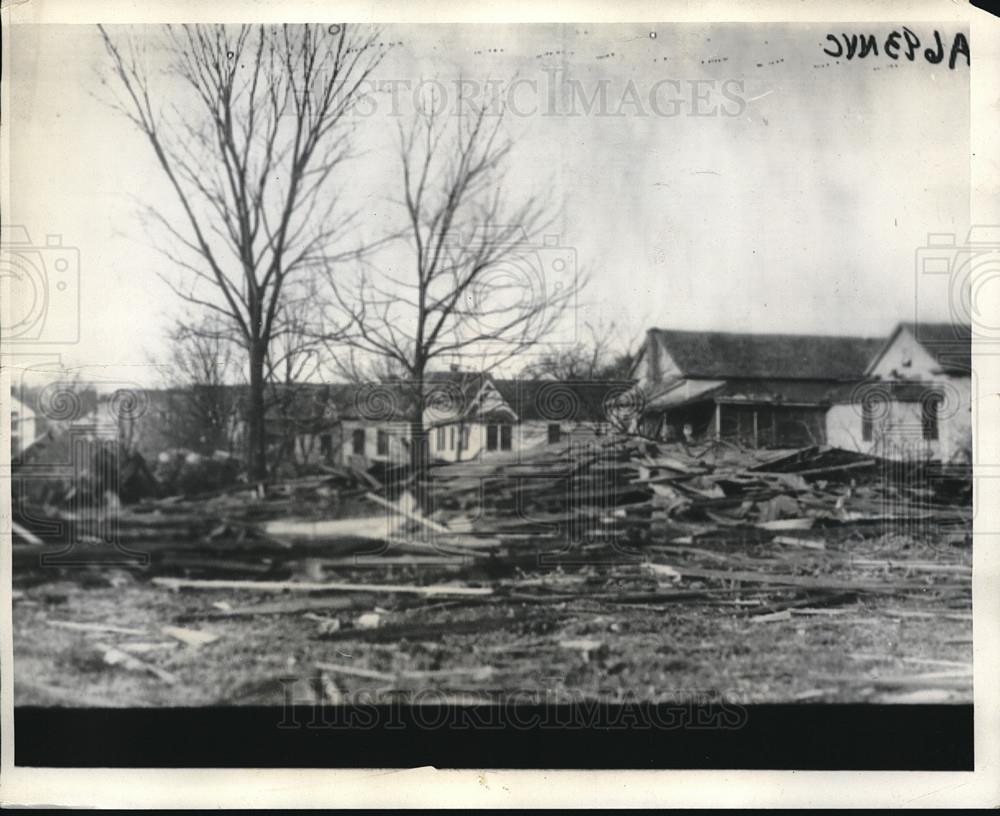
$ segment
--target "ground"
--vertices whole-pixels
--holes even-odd
[[[428,702],[494,700],[505,694],[527,701],[722,699],[738,703],[805,702],[971,702],[972,620],[964,587],[955,592],[955,575],[967,577],[972,558],[969,548],[904,546],[886,536],[827,545],[826,551],[775,555],[774,545],[726,552],[727,563],[772,565],[781,557],[803,576],[869,581],[873,574],[919,587],[898,593],[864,592],[834,601],[799,596],[799,604],[768,615],[776,595],[755,596],[746,582],[660,579],[638,564],[538,569],[496,579],[467,566],[325,569],[324,580],[378,583],[441,583],[462,575],[461,586],[493,587],[498,595],[449,599],[382,593],[276,593],[228,589],[168,589],[136,571],[90,568],[65,569],[15,583],[14,628],[16,705],[103,706],[242,705],[401,699]],[[667,554],[661,547],[657,562],[710,565],[712,552]],[[210,633],[214,641],[193,646],[162,630],[165,626]],[[122,627],[130,632],[63,629],[64,622]],[[673,599],[671,595],[704,591],[706,596]],[[231,615],[256,606],[261,614]]]

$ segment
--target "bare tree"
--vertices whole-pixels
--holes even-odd
[[[175,447],[189,448],[206,454],[219,450],[233,451],[234,427],[240,402],[238,392],[241,374],[238,358],[238,348],[231,338],[213,329],[208,319],[197,323],[178,322],[169,333],[170,354],[165,374],[169,397],[161,433]]]
[[[314,435],[324,424],[325,416],[324,405],[317,398],[317,390],[313,381],[321,369],[320,344],[311,328],[311,303],[307,297],[287,297],[285,302],[279,309],[266,362],[265,417],[278,431],[278,444],[269,451],[272,468],[279,468],[289,457],[294,458],[298,435]]]
[[[353,281],[327,271],[327,319],[338,329],[326,338],[383,360],[388,367],[403,372],[410,392],[406,407],[411,427],[411,467],[418,476],[426,469],[428,450],[422,418],[426,400],[425,375],[435,363],[459,364],[473,358],[496,365],[530,348],[551,332],[577,294],[579,283],[569,269],[562,270],[559,287],[546,280],[544,262],[526,243],[548,224],[547,208],[537,196],[527,195],[512,203],[506,195],[502,179],[514,143],[502,132],[503,117],[489,115],[485,107],[460,117],[442,117],[441,113],[422,111],[399,129],[400,204],[404,226],[394,238],[405,243],[402,264],[361,262]]]
[[[586,333],[578,342],[569,345],[551,346],[544,352],[534,357],[521,371],[521,377],[573,381],[595,380],[600,381],[620,381],[628,379],[633,356],[629,350],[637,345],[634,340],[623,345],[618,342],[619,327],[614,322],[596,324],[587,322],[584,326]]]
[[[303,270],[323,259],[329,266],[335,258],[330,249],[353,219],[343,214],[332,181],[349,155],[351,129],[349,113],[379,60],[374,33],[362,34],[346,26],[165,26],[161,47],[166,60],[160,86],[146,66],[146,44],[130,37],[121,42],[99,27],[116,80],[115,107],[145,135],[184,213],[176,224],[157,208],[147,213],[166,233],[172,248],[160,250],[183,272],[181,281],[167,280],[179,297],[212,313],[237,334],[246,354],[249,384],[248,433],[250,470],[254,479],[266,476],[265,383],[267,360],[285,290]]]

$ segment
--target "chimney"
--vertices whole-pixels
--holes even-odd
[[[661,351],[659,342],[655,334],[655,329],[651,329],[647,331],[647,345],[646,352],[647,358],[646,362],[648,367],[647,372],[648,382],[652,385],[659,383],[662,375],[661,368]]]

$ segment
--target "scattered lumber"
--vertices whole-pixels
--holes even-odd
[[[114,512],[114,526],[69,507],[33,507],[15,520],[13,556],[15,576],[42,584],[58,572],[40,570],[42,558],[83,541],[103,558],[128,550],[146,556],[143,565],[124,567],[134,585],[215,593],[181,598],[183,609],[152,629],[168,643],[121,643],[104,650],[104,662],[174,683],[173,675],[137,657],[159,649],[206,646],[216,635],[199,629],[204,621],[290,616],[310,639],[342,643],[346,658],[353,642],[396,645],[419,640],[423,651],[455,640],[451,647],[489,650],[476,642],[483,633],[503,629],[520,644],[540,643],[565,662],[616,652],[611,633],[629,634],[628,628],[581,628],[579,637],[558,629],[562,621],[654,613],[664,618],[713,612],[764,637],[785,627],[840,631],[849,626],[931,626],[935,620],[971,621],[971,492],[965,489],[969,472],[942,474],[925,464],[903,465],[821,446],[785,451],[747,451],[727,442],[687,445],[611,436],[579,450],[567,444],[493,461],[433,465],[422,485],[412,475],[326,467],[317,475],[187,497],[145,501]],[[335,678],[354,677],[394,687],[407,682],[488,681],[493,668],[379,671],[335,662],[318,664],[317,700],[342,700]],[[950,693],[971,680],[927,671],[910,684],[894,679],[812,677],[802,699],[825,699],[844,683],[919,693]],[[122,627],[110,622],[47,621],[54,627],[89,633],[150,637],[150,632]],[[101,570],[58,571],[59,579],[100,586]],[[946,651],[937,667],[955,672],[968,668]],[[30,592],[17,597],[19,611],[40,603]],[[891,664],[901,676],[917,659]],[[207,659],[227,642],[199,653]],[[509,643],[498,654],[518,653]],[[97,534],[111,526],[114,539]],[[419,507],[413,495],[429,497]]]
[[[213,642],[219,639],[219,635],[213,633],[172,626],[165,626],[160,629],[162,634],[176,639],[185,644],[196,648]]]
[[[263,581],[181,579],[164,577],[154,577],[151,583],[173,590],[192,589],[216,590],[221,589],[246,590],[275,593],[290,592],[358,592],[415,594],[428,596],[467,595],[479,596],[492,594],[493,590],[488,587],[475,587],[448,585],[429,585],[425,586],[392,584],[363,584],[340,582],[319,582]]]
[[[182,616],[182,620],[197,618],[228,618],[279,615],[291,615],[316,611],[345,610],[367,605],[369,596],[362,598],[340,596],[320,599],[298,598],[291,600],[256,604],[252,606],[222,609],[218,609]]]
[[[141,636],[149,634],[144,630],[99,623],[76,622],[50,619],[46,622],[51,626],[78,631],[89,632],[110,633],[126,635],[137,635]]]
[[[323,521],[280,519],[265,523],[262,527],[265,534],[293,539],[319,539],[328,540],[345,539],[349,540],[356,539],[383,541],[394,532],[397,525],[390,524],[385,514],[377,517]]]
[[[153,675],[165,683],[172,685],[178,683],[178,678],[171,673],[159,667],[135,657],[116,647],[105,644],[99,644],[98,649],[102,654],[103,661],[107,664],[113,666],[120,666],[128,670]]]

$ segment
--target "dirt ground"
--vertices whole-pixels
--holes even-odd
[[[492,587],[496,594],[463,598],[431,598],[395,593],[278,593],[229,589],[171,589],[154,583],[139,571],[90,567],[63,570],[14,582],[15,701],[16,705],[141,707],[371,701],[472,702],[512,697],[526,702],[723,700],[737,703],[812,702],[972,702],[972,616],[966,590],[955,594],[955,575],[971,575],[971,548],[904,546],[879,538],[828,545],[824,552],[794,554],[794,570],[805,576],[827,575],[840,580],[901,580],[912,588],[900,593],[854,593],[827,603],[786,588],[777,596],[793,603],[774,614],[775,588],[757,597],[732,582],[657,577],[639,563],[528,570],[499,578],[461,566],[320,567],[323,580],[377,583],[438,583],[461,580],[461,586]],[[739,553],[742,563],[789,558],[770,551]],[[722,558],[677,553],[675,563],[711,565]],[[631,593],[631,603],[615,600]]]

